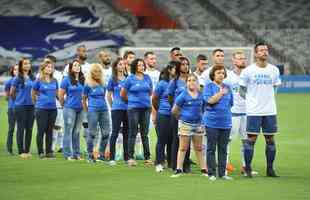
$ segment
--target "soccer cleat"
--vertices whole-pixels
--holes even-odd
[[[226,168],[226,169],[228,173],[232,173],[235,169],[233,165],[231,163],[227,163]]]
[[[280,177],[275,173],[274,169],[267,169],[266,174],[267,177],[271,177],[275,178]]]
[[[177,169],[174,174],[169,177],[173,178],[177,178],[183,175],[183,174],[181,169]]]
[[[155,171],[158,172],[158,173],[163,171],[163,166],[160,164],[159,164],[155,166]]]
[[[241,174],[245,176],[246,176],[245,167],[246,166],[242,166],[241,169]],[[254,175],[258,175],[258,172],[257,171],[253,171],[252,169],[251,174]]]
[[[251,168],[249,168],[245,167],[245,176],[249,178],[250,178],[254,177],[252,176],[252,172]]]
[[[207,177],[208,177],[208,173],[207,169],[201,169],[201,175]]]
[[[66,157],[65,160],[69,161],[73,161],[75,160],[71,157]]]
[[[215,181],[216,179],[216,177],[214,175],[210,175],[209,178],[210,181]]]
[[[104,162],[105,160],[104,156],[100,155],[96,158],[97,157],[93,156],[97,159],[95,160],[99,162]]]

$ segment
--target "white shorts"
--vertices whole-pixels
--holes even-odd
[[[57,115],[55,123],[55,126],[58,126],[64,128],[64,124],[63,113],[63,109],[61,108],[57,108]]]
[[[247,139],[246,124],[246,115],[241,115],[237,116],[233,116],[232,119],[232,126],[230,134],[230,140],[234,139],[235,138],[239,135],[240,139],[243,140]]]

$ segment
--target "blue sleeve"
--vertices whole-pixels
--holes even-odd
[[[61,82],[60,88],[66,90],[67,90],[68,86],[69,86],[69,82],[67,77],[65,77]]]
[[[176,98],[175,103],[178,107],[182,108],[185,101],[185,90],[183,93]]]
[[[122,85],[122,88],[126,89],[128,91],[131,85],[131,76],[128,76]]]
[[[83,94],[88,97],[90,91],[90,87],[87,85],[85,85],[84,88]]]
[[[11,79],[5,82],[5,91],[9,91],[11,86],[12,79]]]
[[[39,81],[38,79],[34,81],[32,87],[33,90],[38,91],[39,91],[40,85],[40,79]]]
[[[203,98],[205,103],[208,104],[208,102],[209,98],[213,96],[215,94],[213,94],[211,85],[210,83],[208,84],[204,87],[203,96]]]
[[[59,85],[57,80],[55,78],[56,87],[57,91],[59,89]]]
[[[168,89],[168,95],[170,96],[174,96],[174,95],[176,88],[176,80],[172,80],[169,82]]]
[[[111,79],[113,78],[109,79],[107,86],[107,90],[110,91],[114,91],[113,83],[113,79]]]
[[[163,91],[163,85],[161,80],[159,83],[158,81],[158,85],[157,83],[156,87],[154,91],[154,94],[158,97],[160,97],[162,95]]]
[[[12,80],[11,85],[12,86],[17,87],[17,86],[19,83],[19,79],[20,78],[16,77]]]

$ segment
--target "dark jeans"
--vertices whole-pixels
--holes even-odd
[[[9,108],[7,112],[8,119],[8,123],[9,127],[8,126],[7,143],[7,150],[9,153],[13,153],[12,147],[13,143],[13,137],[16,121],[16,116],[14,108]]]
[[[32,106],[19,106],[15,108],[16,119],[17,123],[17,133],[16,135],[17,139],[18,153],[20,154],[25,153],[29,153],[30,151],[32,135],[32,132],[34,120],[34,106],[30,105]]]
[[[150,151],[148,133],[149,132],[150,108],[137,108],[133,109],[129,109],[128,112],[128,118],[129,132],[128,145],[128,149],[129,159],[134,159],[134,154],[136,137],[138,133],[138,127],[140,127],[140,131],[143,148],[144,154],[144,159],[146,160],[150,159]]]
[[[122,125],[123,143],[123,152],[124,160],[127,161],[128,159],[128,120],[127,111],[125,110],[113,110],[111,111],[112,125],[112,133],[110,139],[110,151],[111,155],[110,156],[110,160],[115,160],[115,149],[116,143],[119,133],[121,129],[121,125]]]
[[[214,175],[215,177],[216,173],[216,163],[215,156],[216,149],[217,147],[218,156],[217,154],[218,162],[218,176],[222,178],[225,174],[227,158],[227,147],[229,140],[230,130],[232,129],[222,129],[206,127],[207,143],[207,160],[208,174],[209,176]]]
[[[170,121],[171,116],[169,115],[163,115],[158,113],[157,115],[156,130],[157,135],[156,154],[156,159],[155,164],[163,164],[165,160],[165,147],[167,150],[167,160],[168,166],[171,166],[171,157],[172,139],[173,135],[172,132],[171,119]]]
[[[44,134],[45,136],[45,150],[46,154],[51,153],[53,153],[52,149],[53,135],[53,130],[55,123],[55,122],[57,115],[57,109],[37,109],[35,110],[35,114],[37,125],[37,135],[36,139],[37,143],[38,154],[43,154],[44,152],[43,148],[43,144]]]
[[[177,157],[179,146],[178,126],[178,121],[172,114],[171,117],[170,122],[172,126],[172,132],[173,136],[172,139],[171,162],[172,160],[171,166],[173,170],[176,170],[177,166]],[[186,153],[184,160],[183,166],[183,170],[187,170],[190,169],[190,144],[189,147]]]

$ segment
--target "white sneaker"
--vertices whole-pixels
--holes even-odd
[[[215,181],[216,179],[217,178],[213,175],[209,176],[209,178],[210,181]]]
[[[258,175],[258,172],[256,171],[252,171],[251,174],[254,175]]]
[[[110,161],[109,162],[110,167],[111,166],[115,166],[117,164],[116,161],[112,160]]]
[[[229,176],[225,175],[225,176],[220,177],[225,180],[233,180],[233,178]]]
[[[163,171],[163,166],[161,164],[157,164],[159,165],[156,165],[155,169],[156,173],[157,171],[158,173]]]

